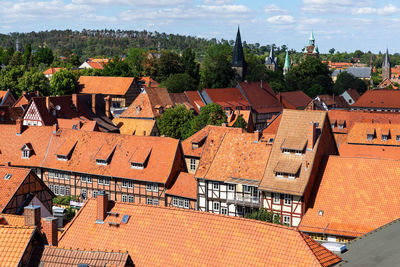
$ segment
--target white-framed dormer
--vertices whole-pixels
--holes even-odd
[[[31,154],[32,156],[33,149],[31,144],[30,143],[26,143],[26,145],[25,143],[21,149],[21,153],[22,152],[21,158],[26,159],[30,158]]]

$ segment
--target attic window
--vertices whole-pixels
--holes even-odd
[[[96,164],[99,165],[108,165],[108,162],[105,160],[100,159],[96,159]]]
[[[66,140],[59,148],[56,153],[57,157],[58,160],[63,161],[68,161],[70,158],[74,149],[76,144],[77,144],[77,140],[72,140],[68,139],[70,140]]]
[[[400,141],[400,135],[396,135],[396,141]]]
[[[337,124],[337,121],[335,120],[334,119],[331,123],[331,128],[335,128]]]
[[[22,158],[26,159],[30,158],[31,154],[32,149],[33,150],[31,145],[32,144],[28,143],[26,144],[21,148],[22,154]]]
[[[116,147],[116,145],[111,144],[107,144],[105,143],[100,149],[98,153],[96,155],[96,164],[99,165],[108,165],[110,162],[112,156]]]
[[[367,134],[367,140],[371,141],[372,140],[374,139],[374,135],[372,134]]]
[[[323,210],[319,210],[318,214],[319,216],[323,216],[324,212]]]
[[[302,164],[298,162],[286,161],[279,161],[276,166],[274,170],[275,174],[276,177],[281,178],[294,179],[299,176],[298,175],[301,165]]]
[[[382,133],[381,138],[381,140],[384,141],[388,141],[389,137],[389,135],[383,135]]]
[[[12,174],[7,174],[4,176],[4,180],[9,180],[11,178]]]
[[[131,168],[136,169],[144,169],[144,165],[140,163],[135,163],[131,162]]]
[[[340,129],[344,129],[346,126],[346,121],[342,120],[339,120],[338,124],[338,128]]]
[[[144,169],[152,150],[152,148],[151,147],[139,146],[132,155],[129,161],[131,164],[131,168],[134,169]]]

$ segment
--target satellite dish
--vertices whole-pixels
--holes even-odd
[[[57,111],[61,110],[61,107],[58,105],[56,105],[56,109]]]

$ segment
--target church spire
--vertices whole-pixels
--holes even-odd
[[[290,64],[289,59],[288,51],[286,51],[285,64],[284,62],[283,73],[285,75],[289,72],[290,68]]]
[[[235,45],[234,48],[232,60],[232,66],[235,67],[244,67],[244,62],[245,64],[243,49],[241,39],[240,31],[239,27],[238,27]]]
[[[389,53],[387,48],[385,55],[382,65],[382,78],[383,80],[392,78],[391,77],[391,64],[389,58]]]
[[[382,67],[389,66],[390,66],[389,54],[388,49],[388,47],[385,54],[385,57],[382,65]]]
[[[314,46],[315,44],[315,40],[313,31],[311,31],[309,39],[309,45],[312,46],[310,45]]]

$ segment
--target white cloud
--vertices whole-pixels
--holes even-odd
[[[136,5],[145,6],[170,6],[187,3],[191,3],[193,1],[191,0],[148,0],[144,1],[140,0],[72,0],[72,2],[76,4],[95,5],[114,5],[112,6],[119,5],[132,6]]]
[[[287,15],[278,15],[276,16],[268,17],[267,22],[274,24],[290,24],[294,22],[295,20],[293,16]]]
[[[355,10],[354,13],[357,14],[365,15],[366,14],[385,15],[390,15],[396,13],[398,13],[400,10],[399,8],[391,4],[378,8],[370,7],[362,7]]]
[[[230,0],[204,0],[204,4],[222,5],[225,5],[230,4],[234,1]]]
[[[372,4],[372,0],[302,0],[302,5],[301,10],[306,12],[315,13],[349,13],[354,8],[364,7]]]
[[[271,4],[271,5],[266,6],[264,10],[265,13],[270,14],[280,14],[287,13],[288,11],[284,9],[282,9],[276,5],[275,4]]]

